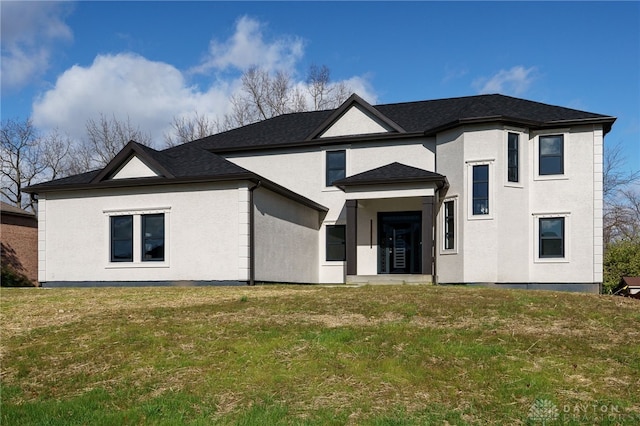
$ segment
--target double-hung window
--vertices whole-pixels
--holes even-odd
[[[344,261],[346,258],[346,229],[345,225],[326,225],[326,261]]]
[[[127,212],[107,212],[109,216],[109,261],[114,263],[138,265],[142,262],[158,262],[157,266],[166,266],[167,259],[165,250],[166,240],[166,225],[168,209],[164,212],[153,211]]]
[[[334,181],[345,178],[346,174],[346,150],[338,150],[334,151],[326,151],[326,187],[332,186]]]
[[[110,238],[111,242],[110,247],[110,262],[133,262],[133,215],[123,215],[121,216],[110,216]]]
[[[539,258],[561,258],[565,257],[565,217],[556,217],[554,218],[539,218]]]
[[[489,165],[484,164],[482,165],[474,165],[472,168],[472,215],[489,215]]]
[[[454,200],[448,200],[443,203],[444,211],[444,250],[455,250],[455,204]]]
[[[538,173],[540,176],[547,175],[560,175],[564,174],[564,135],[545,135],[543,136],[539,136],[539,168]]]
[[[141,261],[164,261],[164,248],[165,242],[164,233],[164,214],[149,214],[141,216],[142,228],[142,252]]]
[[[507,156],[508,160],[507,171],[507,178],[508,182],[519,182],[519,134],[515,133],[508,133],[508,139]]]

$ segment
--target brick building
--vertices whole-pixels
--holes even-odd
[[[0,231],[1,253],[1,260],[3,265],[9,264],[16,272],[24,275],[37,285],[38,261],[38,226],[35,214],[0,201],[0,210],[1,226]]]

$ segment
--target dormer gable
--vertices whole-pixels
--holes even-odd
[[[141,145],[134,141],[130,141],[93,179],[91,183],[95,183],[107,180],[129,179],[166,178],[171,178],[175,176],[158,160],[161,154],[151,148]]]
[[[155,177],[159,177],[160,175],[149,167],[141,160],[136,156],[136,155],[132,155],[109,179],[127,179],[136,178]]]
[[[319,126],[308,136],[307,140],[322,138],[344,137],[373,134],[390,133],[405,133],[404,129],[392,120],[385,116],[364,100],[354,93]]]

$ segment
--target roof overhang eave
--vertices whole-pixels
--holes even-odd
[[[383,181],[377,180],[363,181],[355,183],[337,184],[336,186],[344,192],[350,187],[359,187],[377,185],[383,186],[400,184],[425,183],[435,183],[438,191],[449,188],[448,180],[445,176],[441,178],[412,178],[394,179],[390,179]]]
[[[562,126],[590,124],[602,124],[605,136],[609,131],[617,118],[608,116],[578,119],[548,121],[544,122],[500,115],[490,116],[458,119],[430,129],[425,130],[424,136],[434,136],[439,133],[450,129],[465,125],[476,124],[480,124],[494,122],[499,122],[507,124],[522,125],[534,129],[544,129]]]

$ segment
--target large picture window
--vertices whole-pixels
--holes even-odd
[[[346,260],[346,229],[345,225],[326,225],[326,261],[342,261]]]
[[[562,218],[539,218],[539,258],[563,258],[565,255],[565,218],[561,217]]]
[[[473,215],[489,215],[489,165],[474,165],[472,171],[473,175],[472,204],[472,211]]]
[[[133,215],[124,215],[122,216],[111,216],[110,221],[110,258],[111,262],[133,262]]]
[[[449,200],[444,202],[444,250],[455,250],[455,205],[453,200]]]
[[[516,133],[508,133],[508,168],[507,172],[508,182],[519,182],[519,135]]]
[[[564,139],[563,135],[539,136],[539,175],[559,175],[564,174]]]
[[[142,238],[142,261],[164,261],[165,234],[164,229],[164,214],[149,214],[141,216]]]
[[[334,181],[345,178],[346,174],[346,150],[340,150],[336,151],[326,151],[326,186],[332,186]]]

